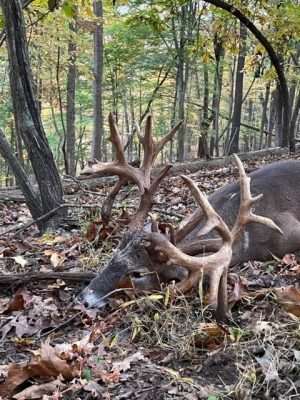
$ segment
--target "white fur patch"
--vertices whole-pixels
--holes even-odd
[[[232,193],[229,198],[229,200],[230,200],[236,196],[238,194],[236,193]]]
[[[243,246],[245,250],[248,250],[250,242],[249,232],[245,230],[243,233]]]

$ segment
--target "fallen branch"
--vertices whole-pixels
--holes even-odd
[[[76,282],[83,282],[92,280],[97,274],[92,272],[80,273],[55,272],[47,273],[43,273],[39,272],[37,273],[15,274],[3,275],[2,273],[0,276],[0,285],[8,285],[13,284],[22,285],[33,282],[38,281],[44,281],[60,279],[67,281]]]

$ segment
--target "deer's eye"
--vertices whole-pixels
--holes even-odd
[[[142,276],[140,272],[136,271],[134,271],[131,273],[131,277],[134,278],[141,278],[141,276]]]

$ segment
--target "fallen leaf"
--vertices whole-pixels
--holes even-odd
[[[23,289],[18,290],[14,298],[8,303],[7,308],[1,313],[6,314],[10,314],[11,312],[23,310],[26,308],[27,309],[31,306],[32,294],[28,291],[26,289],[22,288]]]
[[[124,371],[124,372],[130,369],[130,364],[134,362],[136,362],[140,360],[144,360],[145,357],[143,356],[141,352],[138,351],[130,356],[126,357],[124,360],[120,361],[114,362],[112,367],[112,371]]]
[[[277,381],[281,380],[279,378],[278,372],[276,367],[278,363],[278,361],[275,349],[271,346],[266,344],[265,351],[266,349],[265,354],[261,357],[256,357],[257,362],[261,365],[264,375],[265,373],[265,378],[266,382]]]
[[[13,396],[13,399],[21,400],[28,399],[39,399],[43,397],[45,395],[52,395],[57,390],[63,390],[67,386],[64,384],[59,380],[54,380],[54,381],[38,385],[34,385],[27,388],[17,394]]]
[[[292,285],[288,286],[279,288],[275,288],[274,291],[276,295],[278,303],[283,307],[285,311],[294,315],[297,317],[300,317],[300,291],[297,289]]]
[[[16,257],[11,257],[16,263],[22,266],[23,269],[27,263],[27,259],[26,261],[23,257],[19,256],[14,256]]]
[[[228,302],[231,303],[237,302],[243,298],[246,292],[245,286],[243,282],[241,277],[235,274],[230,274],[230,278],[232,282],[234,285],[233,289],[229,296]]]
[[[100,379],[106,384],[111,383],[118,383],[120,379],[121,376],[120,371],[116,370],[112,372],[101,371],[100,375]]]
[[[61,359],[54,348],[45,342],[41,348],[38,355],[34,356],[31,361],[27,363],[13,364],[10,365],[5,382],[0,385],[0,396],[7,399],[15,389],[18,386],[30,378],[39,377],[57,377],[61,374],[63,378],[69,381],[79,374],[79,366],[75,365],[69,365],[65,360]]]
[[[213,323],[200,323],[196,332],[193,337],[195,347],[200,348],[208,348],[210,349],[220,345],[223,341],[225,333],[224,332],[217,324]]]
[[[283,265],[293,266],[297,265],[297,261],[295,255],[293,254],[288,254],[290,253],[286,254],[285,254],[281,260],[281,263],[285,264]]]

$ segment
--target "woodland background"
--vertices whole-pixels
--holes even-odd
[[[299,133],[300,92],[299,87],[299,37],[300,14],[298,1],[236,1],[232,4],[261,31],[274,50],[286,79],[288,91],[288,100],[279,95],[281,87],[264,46],[231,14],[206,2],[161,0],[153,2],[143,1],[107,2],[83,0],[36,0],[27,2],[25,12],[27,35],[35,88],[40,106],[45,131],[60,172],[74,176],[89,156],[105,161],[113,159],[112,149],[106,138],[108,134],[107,115],[112,110],[117,120],[129,161],[140,157],[141,148],[136,137],[136,122],[139,126],[150,111],[155,122],[154,136],[159,138],[181,119],[183,124],[178,134],[160,155],[159,163],[203,157],[217,156],[234,152],[260,149],[265,147],[295,145],[290,139]],[[30,164],[14,122],[8,75],[8,66],[4,32],[2,32],[0,56],[1,97],[0,102],[0,119],[2,128],[21,164],[30,173]],[[1,185],[14,184],[14,178],[1,158]],[[286,122],[283,113],[284,106],[288,107],[290,127]]]

